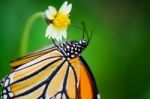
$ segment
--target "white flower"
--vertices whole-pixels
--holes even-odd
[[[62,41],[63,37],[65,40],[67,36],[67,29],[70,24],[69,13],[70,13],[72,8],[72,4],[68,4],[68,3],[66,0],[60,8],[58,12],[57,11],[55,8],[56,7],[50,6],[49,6],[47,10],[45,12],[48,23],[48,25],[45,35],[46,38],[47,36],[50,40],[50,38],[55,39],[58,41]]]

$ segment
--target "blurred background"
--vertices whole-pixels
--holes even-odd
[[[89,65],[95,77],[102,99],[150,99],[150,19],[150,4],[149,0],[86,0],[67,0],[73,4],[73,7],[70,18],[71,18],[71,23],[79,25],[83,21],[85,22],[89,31],[93,30],[94,32],[91,43],[88,47],[82,54],[85,59]],[[0,41],[1,45],[0,50],[0,79],[7,75],[11,70],[9,63],[10,61],[19,57],[20,47],[22,37],[22,33],[25,25],[27,21],[31,15],[37,12],[44,11],[47,9],[48,5],[53,5],[58,9],[65,0],[0,0]],[[41,18],[34,23],[30,33],[28,50],[26,51],[29,53],[48,45],[53,43],[44,37],[46,28],[47,26],[44,20]],[[82,32],[74,28],[69,28],[68,39],[71,40],[78,39],[82,38]]]

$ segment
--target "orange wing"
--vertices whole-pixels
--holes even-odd
[[[60,52],[54,48],[55,49],[51,48],[46,50],[38,52],[39,53],[34,53],[30,55],[20,58],[12,63],[12,67],[15,68],[8,76],[6,79],[5,84],[6,85],[4,89],[7,93],[3,93],[3,97],[12,97],[16,99],[29,99],[42,98],[71,99],[99,99],[97,96],[97,90],[95,82],[93,77],[88,68],[86,62],[81,58],[83,57],[79,57],[69,60],[69,61],[64,58],[61,52]]]
[[[52,47],[41,51],[30,54],[26,56],[24,56],[15,60],[10,62],[10,64],[13,69],[18,67],[24,64],[37,58],[43,55],[51,52],[52,51],[56,50],[56,47]]]
[[[76,72],[78,72],[78,78],[79,82],[78,91],[78,98],[81,99],[100,99],[98,93],[95,81],[93,76],[90,70],[87,65],[87,64],[81,56],[80,58],[76,58],[72,60],[71,61],[72,66],[76,69]],[[80,69],[77,71],[78,66]]]
[[[53,98],[57,99],[61,99],[61,97],[64,99],[76,99],[77,93],[76,88],[77,90],[77,81],[75,76],[75,72],[73,68],[73,67],[70,66],[67,60],[63,57],[62,53],[57,50],[47,49],[47,50],[35,53],[31,55],[26,56],[18,59],[18,60],[13,62],[13,66],[18,67],[15,69],[6,77],[5,86],[2,96],[5,97],[9,98],[22,99],[38,99],[40,98],[45,99]],[[28,61],[25,60],[27,59]]]
[[[12,71],[6,78],[4,86],[5,86],[3,90],[4,90],[2,96],[4,99],[13,98],[14,99],[39,99],[38,97],[44,98],[44,96],[47,97],[45,94],[47,91],[47,90],[50,80],[52,84],[52,82],[55,82],[52,87],[52,88],[56,87],[57,88],[55,89],[60,88],[61,84],[57,82],[59,80],[57,79],[56,80],[53,78],[59,78],[59,77],[64,75],[65,72],[64,72],[67,66],[68,66],[66,61],[64,60],[62,55],[58,50],[54,50],[37,58],[20,66]],[[55,95],[58,91],[59,90],[56,90],[53,95]],[[60,71],[60,67],[62,67],[65,69],[61,69]],[[59,76],[57,77],[56,73],[57,74],[58,72]],[[62,77],[61,77],[62,79],[64,78]],[[58,85],[58,87],[55,86]],[[46,92],[44,91],[45,89],[46,91]],[[25,59],[24,57],[23,60]],[[4,97],[8,97],[6,98],[5,98]]]

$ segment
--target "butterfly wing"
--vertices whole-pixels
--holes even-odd
[[[41,96],[43,96],[42,93],[46,88],[45,88],[47,84],[53,77],[58,71],[60,67],[61,67],[65,64],[66,64],[64,60],[63,61],[63,56],[58,50],[54,50],[47,53],[43,54],[42,54],[36,58],[33,59],[33,60],[26,62],[24,62],[24,64],[13,70],[5,79],[4,84],[3,93],[2,95],[4,99],[13,98],[20,99],[18,98],[25,99],[36,99],[41,93]],[[19,59],[18,61],[19,61],[33,57],[32,56],[32,55],[30,55]],[[33,55],[33,56],[37,55],[40,53],[37,53]],[[16,60],[15,62],[17,62]]]
[[[78,94],[77,92],[78,96],[76,96],[80,99],[100,99],[100,97],[98,93],[97,86],[96,88],[96,83],[92,74],[88,66],[88,65],[82,57],[78,57],[80,58],[77,58],[71,61],[71,63],[74,68],[76,68],[76,72],[78,75],[79,84],[78,89]]]
[[[22,60],[30,58],[29,61],[23,62],[23,64],[18,65],[17,68],[16,68],[5,78],[3,91],[2,95],[3,99],[13,98],[18,99],[37,99],[42,98],[50,99],[48,98],[57,99],[77,99],[77,79],[76,74],[74,68],[70,64],[64,57],[62,53],[57,50],[52,50],[54,51],[50,51],[43,54],[43,52],[41,55],[41,52],[23,57],[24,58],[19,58],[19,60],[14,62],[18,63],[18,61],[22,61]],[[33,56],[34,58],[35,59],[30,60]],[[34,57],[36,56],[38,56],[38,57]],[[40,53],[40,57],[39,55]]]
[[[14,69],[24,64],[37,58],[43,55],[51,52],[57,49],[57,47],[53,46],[53,47],[43,50],[30,54],[19,58],[15,60],[10,62],[11,67]]]
[[[91,73],[90,73],[86,63],[82,58],[78,57],[74,59],[68,60],[67,61],[63,54],[56,49],[53,50],[51,50],[41,51],[18,59],[18,61],[14,61],[16,69],[13,70],[6,78],[4,82],[4,87],[2,95],[3,99],[13,98],[18,99],[37,99],[44,98],[57,99],[98,99],[97,96],[97,92],[94,80]],[[26,59],[30,61],[25,61],[22,63],[18,62],[21,61],[26,60]]]

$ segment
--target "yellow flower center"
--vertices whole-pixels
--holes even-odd
[[[70,23],[69,15],[64,14],[62,13],[58,13],[55,18],[53,22],[56,27],[62,29],[66,29]]]

